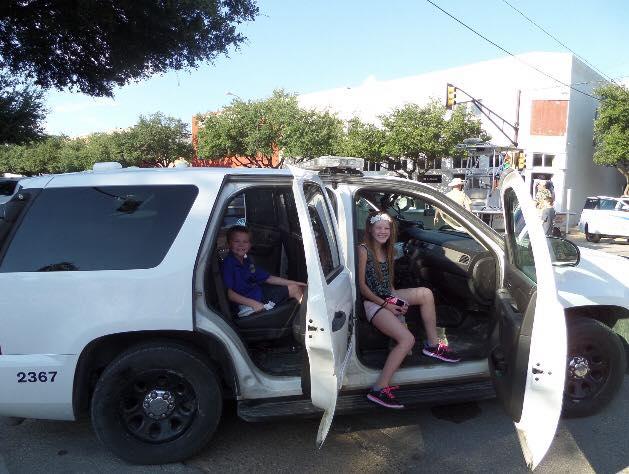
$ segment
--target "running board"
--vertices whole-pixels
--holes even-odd
[[[400,387],[395,393],[397,398],[407,406],[430,405],[443,405],[452,403],[495,398],[496,394],[491,380],[458,384],[446,384],[427,386]],[[298,416],[317,416],[322,414],[322,410],[312,405],[310,399],[289,397],[267,400],[246,400],[238,401],[237,408],[238,416],[247,422],[264,421],[273,418],[278,418]],[[340,394],[336,406],[336,414],[343,414],[383,408],[368,401],[366,397],[366,391],[355,393]]]

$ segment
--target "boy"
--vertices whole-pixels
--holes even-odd
[[[289,298],[296,298],[300,303],[303,296],[303,288],[307,284],[273,276],[261,268],[257,268],[247,255],[251,247],[250,231],[246,226],[236,225],[230,228],[227,233],[227,240],[230,251],[223,263],[222,274],[225,285],[228,290],[227,294],[228,298],[235,308],[239,317],[269,309]]]

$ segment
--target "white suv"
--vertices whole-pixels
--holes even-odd
[[[552,441],[562,406],[566,368],[566,318],[558,297],[546,239],[525,186],[517,172],[503,176],[506,239],[435,189],[419,183],[388,177],[366,177],[342,167],[348,160],[334,160],[337,167],[320,173],[296,169],[116,169],[27,179],[10,202],[1,207],[0,232],[0,415],[67,420],[89,415],[98,438],[119,457],[133,463],[156,464],[186,459],[207,444],[218,424],[225,399],[236,399],[239,417],[251,421],[294,415],[322,416],[316,443],[323,444],[335,413],[375,408],[365,398],[366,389],[375,382],[386,357],[389,341],[366,322],[355,281],[355,250],[364,223],[359,206],[365,201],[391,212],[400,227],[399,256],[396,262],[397,286],[428,284],[435,292],[442,334],[464,359],[460,364],[443,364],[413,351],[393,380],[405,405],[454,402],[498,396],[518,429],[528,465],[537,466]],[[231,314],[220,272],[227,228],[234,223],[234,208],[253,233],[252,258],[269,272],[308,283],[307,296],[301,306],[293,299],[269,311],[237,319]],[[568,366],[568,373],[585,381],[613,379],[616,374],[591,366],[587,348]],[[561,265],[575,265],[576,246],[559,239],[552,248]],[[461,225],[461,231],[430,226],[435,207]],[[584,314],[568,326],[609,332],[606,326]],[[420,336],[419,315],[408,312],[408,326]],[[577,402],[588,400],[582,384],[578,392],[564,395]],[[411,206],[416,210],[413,221],[403,215]]]
[[[614,238],[621,237],[629,239],[629,196],[617,198],[604,196],[587,197],[579,222],[579,228],[586,236],[587,240],[594,243],[599,242],[602,237],[609,237]]]

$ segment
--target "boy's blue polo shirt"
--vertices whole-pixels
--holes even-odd
[[[260,284],[268,279],[270,274],[264,270],[255,266],[250,258],[246,257],[242,264],[230,251],[223,263],[222,270],[223,279],[225,286],[242,296],[261,302],[263,297],[262,289]]]

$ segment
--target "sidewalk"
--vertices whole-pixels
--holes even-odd
[[[587,242],[584,234],[579,231],[577,227],[572,227],[566,238],[579,246],[602,251],[613,254],[625,257],[629,257],[629,240],[624,238],[620,239],[603,238],[597,243]]]

